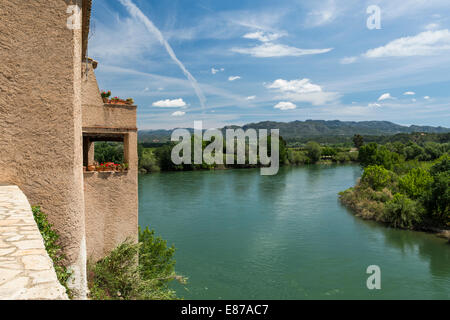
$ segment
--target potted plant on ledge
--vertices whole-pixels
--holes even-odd
[[[111,91],[101,91],[101,95],[104,103],[108,103],[109,102],[109,98],[111,95]]]

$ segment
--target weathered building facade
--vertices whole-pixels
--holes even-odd
[[[73,272],[71,286],[78,298],[85,298],[87,289],[86,274],[86,263],[89,258],[96,259],[100,258],[126,238],[137,238],[137,148],[136,107],[104,104],[93,72],[96,63],[86,57],[91,7],[91,0],[1,0],[0,8],[0,182],[19,186],[31,204],[40,205],[60,234],[68,264]],[[83,166],[93,163],[94,141],[120,141],[124,143],[124,157],[129,166],[127,172],[83,172]],[[68,22],[75,17],[82,23],[69,28]]]

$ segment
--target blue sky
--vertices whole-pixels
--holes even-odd
[[[112,90],[112,94],[124,98],[133,97],[138,107],[138,129],[167,129],[177,127],[193,127],[193,120],[203,120],[205,127],[220,127],[224,125],[264,121],[288,121],[312,119],[337,120],[386,120],[406,125],[414,124],[450,127],[450,0],[325,0],[321,1],[269,0],[212,1],[200,0],[94,0],[93,25],[88,54],[99,62],[96,74],[101,89]],[[370,30],[365,23],[370,15],[365,12],[370,5],[377,5],[381,10],[381,29]]]

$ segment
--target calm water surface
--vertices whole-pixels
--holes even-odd
[[[187,286],[175,285],[178,295],[188,299],[348,299],[375,298],[386,299],[399,298],[450,299],[450,245],[435,236],[423,233],[390,229],[373,222],[364,221],[355,217],[339,203],[337,193],[353,185],[361,173],[359,166],[316,165],[296,168],[282,168],[277,176],[261,176],[256,169],[164,173],[139,176],[140,226],[149,226],[176,248],[177,272],[190,278]],[[381,267],[382,290],[369,291],[366,287],[366,267],[374,264]]]

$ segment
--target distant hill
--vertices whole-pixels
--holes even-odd
[[[308,120],[304,121],[282,122],[267,121],[256,123],[250,123],[241,127],[246,130],[250,128],[257,129],[280,129],[280,133],[283,138],[287,140],[304,140],[309,138],[316,139],[322,137],[333,137],[338,140],[341,138],[347,138],[357,134],[368,136],[374,136],[393,135],[401,133],[423,132],[424,133],[446,133],[450,132],[450,128],[412,125],[410,126],[403,126],[387,121],[362,121],[358,122],[352,121],[343,121],[335,120],[331,121],[319,120]],[[164,142],[169,141],[172,130],[149,130],[145,131],[139,131],[139,141],[148,143],[155,142]],[[228,126],[221,129],[234,128],[238,128],[238,126]]]

